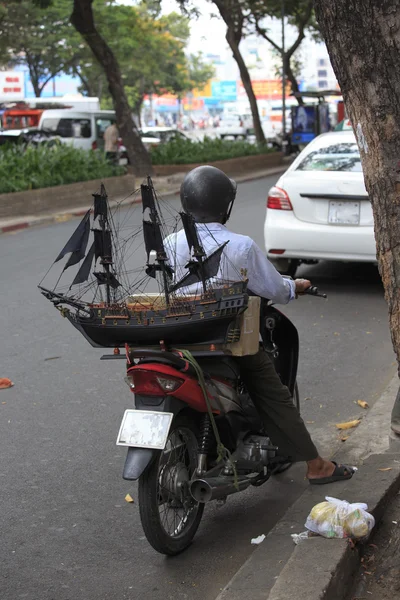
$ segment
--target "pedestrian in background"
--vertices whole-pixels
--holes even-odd
[[[117,127],[115,123],[110,124],[104,132],[104,147],[106,158],[109,162],[113,164],[117,164],[118,148],[118,143],[119,135]]]

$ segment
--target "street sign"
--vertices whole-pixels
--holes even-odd
[[[24,99],[24,75],[22,72],[10,71],[0,71],[0,102],[3,103],[11,101],[19,101]]]

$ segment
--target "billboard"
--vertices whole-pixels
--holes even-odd
[[[24,75],[22,72],[10,71],[0,71],[0,102],[19,101],[24,99]]]
[[[282,96],[282,81],[279,79],[271,79],[267,80],[252,80],[252,84],[253,90],[257,100],[269,100],[280,99]],[[238,94],[239,98],[243,98],[247,97],[247,95],[244,87],[242,81],[240,81],[239,84]],[[290,94],[291,88],[290,84],[287,84],[286,89],[286,93],[287,97]]]
[[[222,80],[220,81],[213,81],[211,84],[211,93],[212,97],[217,99],[221,101],[233,102],[237,100],[237,84],[236,80]]]

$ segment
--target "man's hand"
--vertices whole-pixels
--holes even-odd
[[[303,279],[296,279],[295,282],[296,295],[300,295],[304,293],[310,286],[311,288],[311,283],[309,280]]]

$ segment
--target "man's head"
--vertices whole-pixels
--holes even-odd
[[[220,170],[214,167],[205,165],[196,168],[187,173],[181,186],[180,194],[182,206],[184,211],[192,215],[196,222],[203,223],[219,222],[224,224],[229,218],[236,195],[237,184]]]

